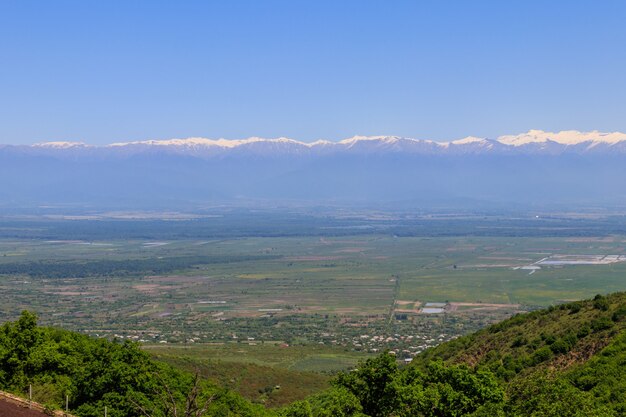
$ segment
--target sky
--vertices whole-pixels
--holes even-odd
[[[351,0],[331,1],[168,1],[54,1],[4,0],[0,2],[0,144],[23,144],[62,140],[101,144],[123,141],[193,137],[230,138],[284,136],[308,142],[318,139],[338,140],[356,135],[396,135],[433,140],[452,140],[471,135],[491,138],[536,129],[626,131],[626,1],[481,1],[383,1]]]

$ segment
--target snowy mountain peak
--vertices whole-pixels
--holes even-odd
[[[330,141],[326,140],[317,140],[317,141],[305,144],[308,145],[310,147],[326,147],[335,145],[335,142]]]
[[[398,141],[403,138],[396,136],[362,136],[358,135],[340,141],[339,144],[348,145],[353,145],[360,142],[373,142],[390,143],[394,143]]]
[[[487,139],[478,137],[470,136],[469,136],[462,139],[456,140],[451,142],[452,144],[457,145],[478,144],[486,144],[490,142]]]
[[[528,132],[515,135],[505,135],[492,139],[470,136],[461,139],[445,142],[396,136],[356,136],[338,141],[319,140],[315,142],[303,142],[285,137],[271,138],[251,137],[244,139],[212,139],[200,137],[192,137],[184,139],[150,140],[114,143],[103,147],[87,145],[81,142],[49,142],[32,145],[33,149],[60,154],[64,150],[73,149],[78,152],[88,149],[95,152],[103,148],[116,153],[134,154],[150,149],[171,153],[201,156],[220,155],[237,152],[265,155],[299,154],[324,155],[335,152],[373,153],[439,154],[451,153],[457,154],[512,153],[541,153],[558,154],[566,152],[600,152],[608,148],[619,153],[626,153],[626,134],[619,132],[605,133],[597,131],[583,132],[572,130],[556,132],[548,132],[540,130],[529,130]]]
[[[142,146],[181,147],[209,147],[234,148],[243,145],[262,142],[277,143],[287,143],[300,144],[300,142],[284,137],[269,139],[257,137],[251,137],[246,139],[232,140],[222,138],[218,139],[211,139],[199,137],[191,137],[193,138],[181,139],[157,140],[152,140],[114,143],[106,146],[111,147],[138,146]]]
[[[571,146],[577,145],[588,142],[611,144],[615,144],[626,140],[626,134],[618,132],[608,133],[604,133],[597,131],[583,132],[572,130],[556,132],[547,132],[540,130],[532,130],[518,135],[506,135],[498,137],[498,142],[507,145],[518,147],[530,144],[554,142],[562,145]]]
[[[51,142],[47,142],[37,143],[32,145],[33,147],[42,148],[48,148],[65,149],[79,147],[85,147],[90,146],[82,142],[59,141],[55,141]]]

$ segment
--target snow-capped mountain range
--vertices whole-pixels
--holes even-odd
[[[27,146],[0,145],[0,205],[33,206],[66,204],[95,207],[172,208],[184,205],[261,200],[268,201],[304,201],[313,204],[328,202],[346,204],[407,204],[418,207],[445,205],[455,207],[506,205],[514,207],[559,204],[566,207],[615,205],[626,208],[626,133],[612,133],[565,131],[556,133],[533,130],[519,135],[506,135],[493,139],[470,137],[447,142],[391,136],[357,136],[336,142],[322,141],[307,143],[285,138],[270,139],[252,138],[237,140],[194,138],[115,143],[102,147],[73,142],[50,142]]]
[[[232,154],[244,151],[265,155],[290,154],[313,155],[343,152],[365,153],[389,152],[425,154],[504,153],[544,153],[555,154],[566,153],[613,152],[626,153],[626,134],[620,132],[604,133],[596,131],[586,132],[573,131],[549,132],[538,130],[531,130],[523,134],[501,136],[495,139],[481,138],[472,136],[448,142],[393,136],[356,136],[336,142],[323,140],[307,143],[283,137],[270,139],[255,137],[237,140],[197,138],[120,142],[102,146],[95,146],[80,142],[47,142],[34,144],[27,148],[40,151],[83,151],[104,153],[133,154],[148,150],[202,156]]]

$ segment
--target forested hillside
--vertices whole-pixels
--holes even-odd
[[[72,413],[81,417],[102,416],[106,405],[109,417],[144,416],[198,416],[202,415],[221,416],[239,415],[244,416],[261,416],[265,414],[261,406],[251,404],[232,392],[221,389],[205,381],[198,380],[191,374],[182,372],[161,363],[152,361],[137,343],[116,343],[101,339],[95,339],[69,331],[36,326],[36,316],[25,311],[16,322],[5,323],[0,329],[0,389],[24,395],[31,384],[34,400],[54,408],[64,405],[65,395],[69,395],[69,408]]]
[[[16,322],[5,323],[0,329],[0,389],[24,394],[31,383],[35,400],[59,408],[68,394],[72,412],[79,416],[101,416],[106,405],[110,416],[263,416],[286,417],[367,416],[371,417],[452,416],[617,416],[626,413],[626,293],[618,293],[517,316],[473,334],[441,345],[415,358],[410,366],[399,367],[394,356],[386,353],[362,363],[355,371],[334,377],[331,389],[282,409],[267,409],[191,374],[153,360],[137,344],[112,342],[62,330],[36,326],[36,316],[26,311]]]

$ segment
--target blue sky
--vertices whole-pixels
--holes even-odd
[[[351,136],[388,134],[445,140],[471,135],[492,137],[534,129],[626,131],[626,1],[296,1],[52,1],[3,0],[0,4],[0,143],[30,143],[55,140],[75,140],[98,144],[122,141],[194,136],[235,138],[286,136],[306,141],[320,139],[336,140]]]

